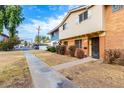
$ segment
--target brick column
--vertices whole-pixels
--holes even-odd
[[[104,59],[105,47],[105,36],[100,36],[99,39],[99,51],[100,53],[99,52],[100,59]]]
[[[88,44],[88,37],[84,38],[86,39],[82,39],[82,45],[83,51],[84,51],[86,56],[90,56],[88,54],[89,49]]]

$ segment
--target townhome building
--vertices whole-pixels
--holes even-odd
[[[61,23],[57,26],[59,29],[59,40],[61,43],[62,44],[67,46],[74,45],[78,48],[81,48],[85,53],[85,55],[90,56],[94,58],[98,58],[103,59],[105,54],[105,50],[110,49],[124,49],[124,6],[122,5],[87,5],[89,6],[84,6],[80,7],[70,10]]]

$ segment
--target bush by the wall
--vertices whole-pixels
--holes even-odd
[[[123,58],[119,58],[114,60],[114,63],[120,65],[124,66],[124,56]]]
[[[85,54],[84,56],[84,51],[82,49],[78,48],[77,48],[75,52],[75,57],[79,58],[81,58],[79,59],[84,58]]]
[[[105,58],[104,62],[109,64],[113,64],[114,63],[119,64],[119,62],[118,63],[117,60],[119,61],[119,60],[121,56],[121,53],[119,49],[108,49],[110,50],[106,50],[105,53]]]
[[[56,48],[52,46],[48,46],[47,49],[47,51],[54,52],[56,52]]]
[[[75,56],[75,54],[76,46],[72,45],[68,47],[69,55],[73,57]]]
[[[57,54],[59,54],[64,55],[66,52],[66,46],[64,45],[58,45],[57,47],[56,45],[56,50]]]
[[[120,50],[118,51],[120,51],[120,55],[119,58],[115,59],[114,62],[116,64],[118,64],[124,66],[124,50],[122,49]],[[118,55],[117,56],[118,58]]]
[[[56,53],[59,54],[60,54],[60,45],[56,46]]]

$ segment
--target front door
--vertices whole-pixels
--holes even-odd
[[[95,58],[99,58],[99,37],[96,37],[91,39],[92,45],[92,57]]]

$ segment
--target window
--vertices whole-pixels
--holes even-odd
[[[53,38],[55,34],[55,33],[53,31],[52,36]]]
[[[63,30],[67,29],[68,27],[66,22],[63,26]]]
[[[64,45],[68,46],[68,41],[66,41],[65,40]]]
[[[114,12],[118,11],[123,8],[124,8],[124,5],[112,5],[112,12]]]
[[[79,15],[79,23],[87,19],[88,17],[88,11],[85,11],[85,12]]]
[[[82,40],[75,40],[75,44],[76,48],[82,48]]]
[[[88,12],[86,12],[88,11],[84,12],[84,19],[85,21],[88,17]]]

